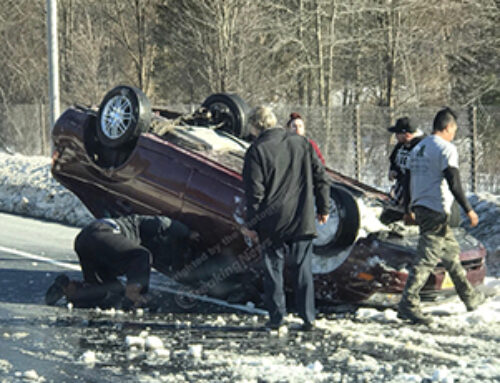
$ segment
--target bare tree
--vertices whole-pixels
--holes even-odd
[[[117,0],[106,0],[102,2],[102,10],[107,22],[106,30],[110,38],[108,49],[114,63],[115,70],[121,71],[128,82],[138,86],[147,94],[152,96],[154,91],[154,66],[158,53],[157,43],[154,38],[154,31],[157,25],[157,7],[160,0],[136,0],[125,2]],[[129,58],[130,62],[124,62],[123,57]]]

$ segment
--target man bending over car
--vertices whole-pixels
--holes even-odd
[[[84,281],[73,281],[63,274],[59,275],[47,291],[45,299],[48,305],[54,305],[63,296],[77,307],[109,307],[117,305],[123,300],[123,306],[130,308],[147,307],[151,300],[147,294],[151,267],[154,257],[170,257],[171,265],[175,268],[175,260],[181,258],[188,249],[190,241],[196,239],[198,234],[189,230],[184,224],[164,216],[130,215],[118,218],[102,218],[94,221],[82,229],[75,240],[74,247],[79,259]],[[125,288],[116,277],[126,276]]]

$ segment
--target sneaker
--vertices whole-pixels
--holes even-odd
[[[481,292],[477,292],[471,299],[465,302],[464,301],[467,311],[473,311],[477,309],[480,305],[484,303],[486,299],[485,295]]]
[[[307,321],[303,323],[300,329],[302,331],[306,332],[314,330],[315,326],[315,324],[316,323]]]
[[[56,278],[52,285],[48,289],[45,295],[45,301],[47,305],[55,305],[64,295],[64,288],[68,286],[70,280],[68,276],[64,274],[59,274]]]
[[[405,306],[399,306],[397,316],[399,319],[408,320],[415,324],[423,324],[428,325],[432,323],[432,318],[428,316],[423,314],[419,309],[412,309]]]

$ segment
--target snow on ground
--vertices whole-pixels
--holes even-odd
[[[187,345],[169,339],[180,332],[148,334],[140,332],[123,337],[123,344],[111,353],[126,349],[127,357],[132,361],[138,358],[148,365],[163,366],[181,358],[190,360],[195,366],[191,372],[182,374],[156,371],[138,375],[138,381],[151,382],[186,381],[205,375],[204,381],[215,381],[206,377],[216,374],[227,377],[219,381],[254,382],[262,381],[277,382],[287,381],[298,382],[322,381],[329,382],[500,382],[500,228],[500,197],[486,194],[469,196],[470,201],[480,217],[480,226],[469,231],[484,243],[489,252],[489,276],[481,288],[489,297],[486,303],[474,312],[467,312],[456,296],[440,303],[424,304],[424,311],[433,314],[434,322],[431,326],[410,326],[400,321],[393,310],[360,309],[355,316],[326,316],[318,318],[315,338],[309,338],[299,332],[271,333],[255,344],[251,343],[252,336],[237,338],[229,334],[223,349],[202,346],[205,335]],[[0,153],[0,210],[58,221],[81,227],[93,218],[75,196],[50,177],[50,159],[42,157],[27,157]],[[210,322],[210,315],[200,316],[211,326],[220,326],[224,334],[224,326],[233,325],[237,326],[246,321],[255,327],[255,318],[234,315]],[[89,350],[74,362],[94,366],[107,357],[100,352]],[[10,370],[10,362],[0,359],[0,372]],[[115,344],[120,335],[114,334],[105,340]],[[34,378],[32,371],[25,371],[23,379]],[[288,322],[300,322],[294,317],[289,315]],[[275,346],[263,347],[261,342],[269,342]]]
[[[51,158],[36,156],[30,157],[19,155],[11,155],[0,152],[0,211],[13,213],[52,220],[72,225],[82,226],[91,221],[92,216],[74,194],[62,186],[51,175],[50,170]]]

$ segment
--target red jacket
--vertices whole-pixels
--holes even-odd
[[[323,165],[325,165],[325,161],[319,148],[319,147],[314,140],[310,139],[308,139],[310,143],[314,149],[316,153]]]

